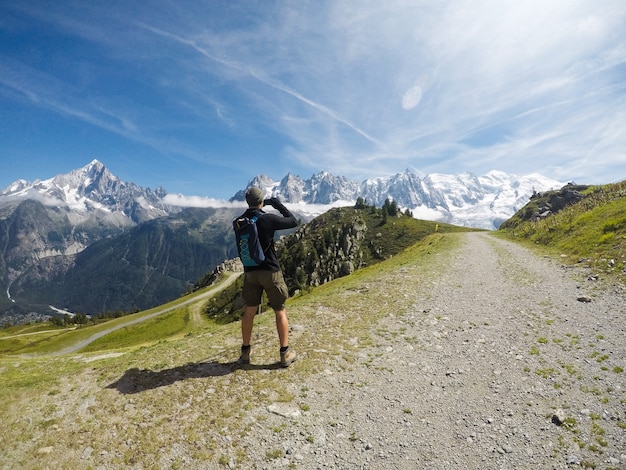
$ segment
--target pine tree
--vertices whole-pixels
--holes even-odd
[[[362,197],[358,197],[355,205],[355,209],[364,209],[366,208],[366,204],[364,199]]]

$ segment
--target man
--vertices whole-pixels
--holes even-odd
[[[259,216],[256,222],[259,240],[265,255],[265,260],[259,266],[244,266],[244,284],[242,292],[242,296],[246,306],[241,320],[242,342],[239,364],[250,364],[251,340],[254,318],[258,311],[263,291],[267,294],[270,307],[274,310],[276,325],[280,346],[280,366],[287,367],[297,359],[297,354],[289,345],[288,335],[289,325],[285,305],[288,295],[288,290],[278,260],[274,244],[275,230],[289,229],[297,226],[297,220],[291,213],[277,198],[263,199],[263,193],[259,188],[253,187],[246,190],[246,201],[249,207],[243,216],[250,217]],[[270,205],[278,210],[280,214],[265,213],[262,209],[265,205]]]

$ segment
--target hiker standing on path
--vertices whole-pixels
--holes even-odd
[[[285,305],[288,295],[288,289],[283,276],[274,245],[275,230],[287,229],[296,227],[298,223],[294,216],[277,198],[263,199],[263,193],[259,188],[253,187],[246,190],[246,201],[249,207],[242,217],[250,218],[257,216],[256,222],[259,240],[265,256],[265,260],[257,266],[244,266],[244,283],[242,291],[242,296],[246,306],[241,320],[242,342],[239,364],[250,364],[251,340],[254,318],[259,308],[263,291],[267,293],[269,306],[274,309],[276,325],[280,346],[280,366],[287,367],[297,359],[297,353],[289,347],[288,336],[289,325]],[[269,205],[278,210],[281,215],[265,213],[262,209],[265,205]]]

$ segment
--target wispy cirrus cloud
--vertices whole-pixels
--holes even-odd
[[[105,4],[59,2],[53,5],[35,1],[6,9],[26,32],[31,21],[60,45],[48,47],[47,63],[31,51],[52,43],[34,33],[29,36],[37,44],[0,52],[0,84],[5,93],[122,138],[145,145],[153,154],[176,163],[190,161],[201,165],[216,183],[232,176],[250,178],[257,173],[304,173],[326,170],[356,179],[414,169],[422,173],[501,170],[520,174],[544,170],[554,179],[586,178],[598,181],[624,173],[626,86],[626,6],[622,0],[556,0],[552,1],[448,0],[437,2],[423,0],[286,2],[270,1],[259,4],[231,2],[156,1],[149,6],[133,3],[111,8]],[[190,181],[189,174],[180,174],[177,181]]]

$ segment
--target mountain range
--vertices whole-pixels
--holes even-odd
[[[0,192],[0,288],[5,294],[0,297],[0,317],[13,321],[59,312],[79,312],[91,315],[109,311],[142,309],[158,305],[179,296],[197,280],[225,260],[237,256],[229,222],[244,208],[244,190],[236,192],[230,201],[194,200],[194,207],[188,207],[186,196],[169,194],[162,188],[143,188],[114,176],[100,161],[94,160],[84,167],[49,179],[30,182],[19,179]],[[382,206],[386,199],[392,199],[401,208],[410,210],[414,217],[479,228],[495,229],[525,204],[533,193],[559,187],[563,184],[535,174],[521,177],[493,171],[481,176],[432,174],[422,178],[408,170],[400,174],[357,182],[325,172],[319,173],[306,180],[290,173],[278,182],[264,175],[257,175],[248,185],[264,188],[266,195],[280,197],[302,221],[307,221],[335,206],[353,205],[359,196],[372,206]]]
[[[392,176],[372,178],[359,182],[335,176],[327,172],[321,172],[306,180],[288,173],[279,183],[264,175],[256,176],[248,185],[262,188],[268,196],[276,196],[289,203],[308,205],[328,205],[353,204],[360,196],[368,204],[381,207],[387,199],[393,200],[402,209],[409,209],[416,218],[442,222],[469,227],[494,230],[524,205],[534,193],[562,187],[564,183],[536,174],[517,176],[498,171],[491,171],[481,176],[465,173],[456,175],[430,174],[423,178],[409,170]],[[245,190],[239,190],[230,201],[244,201]]]

